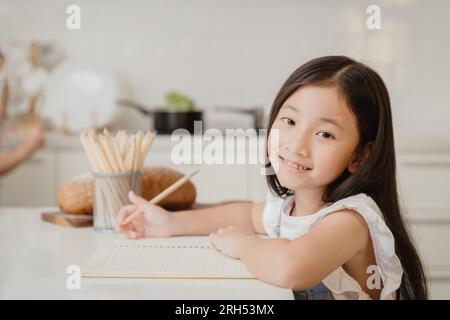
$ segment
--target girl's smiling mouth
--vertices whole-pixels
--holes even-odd
[[[298,173],[299,172],[304,172],[312,170],[312,168],[302,165],[299,163],[290,161],[284,158],[279,155],[279,158],[284,165],[291,171]]]

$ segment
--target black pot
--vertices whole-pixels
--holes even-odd
[[[187,129],[192,135],[194,132],[194,121],[202,121],[203,117],[203,111],[188,111],[184,112],[168,111],[154,111],[153,115],[154,117],[154,127],[157,132],[163,134],[171,134],[174,130],[179,129]]]
[[[149,110],[143,106],[133,101],[120,99],[118,102],[119,105],[132,108],[141,112],[146,115],[153,116],[153,126],[158,134],[172,134],[173,131],[177,129],[186,129],[189,133],[194,134],[194,121],[200,121],[201,127],[203,130],[203,111],[183,111],[153,110]]]

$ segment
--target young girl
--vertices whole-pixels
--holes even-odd
[[[399,208],[396,181],[396,164],[390,102],[387,90],[380,76],[367,66],[343,56],[330,56],[314,59],[299,67],[284,83],[273,103],[268,124],[268,159],[277,174],[266,177],[270,189],[265,203],[234,203],[196,210],[169,212],[130,193],[131,205],[122,208],[117,219],[117,230],[133,238],[184,235],[209,235],[213,247],[231,257],[241,259],[249,271],[263,281],[292,289],[297,299],[427,299],[426,279],[421,262],[408,234]],[[119,224],[137,208],[143,209],[144,214],[125,227]],[[257,233],[270,236],[260,238]]]

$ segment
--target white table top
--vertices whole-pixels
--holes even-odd
[[[290,290],[271,285],[258,280],[244,279],[100,279],[81,278],[81,289],[71,290],[67,288],[66,282],[69,276],[66,272],[68,265],[82,265],[94,252],[99,244],[107,243],[116,237],[116,234],[107,234],[95,232],[92,228],[67,228],[42,221],[40,215],[43,210],[54,211],[56,208],[0,208],[0,299],[225,299],[294,299]]]

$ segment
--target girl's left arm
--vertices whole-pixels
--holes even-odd
[[[305,235],[292,240],[282,238],[268,239],[261,238],[247,231],[233,227],[222,229],[210,235],[211,242],[215,248],[232,257],[242,259],[248,270],[258,278],[266,282],[279,286],[289,288],[295,291],[311,287],[318,283],[333,271],[347,262],[357,253],[365,247],[370,238],[367,225],[360,215],[352,210],[342,210],[329,215]]]

